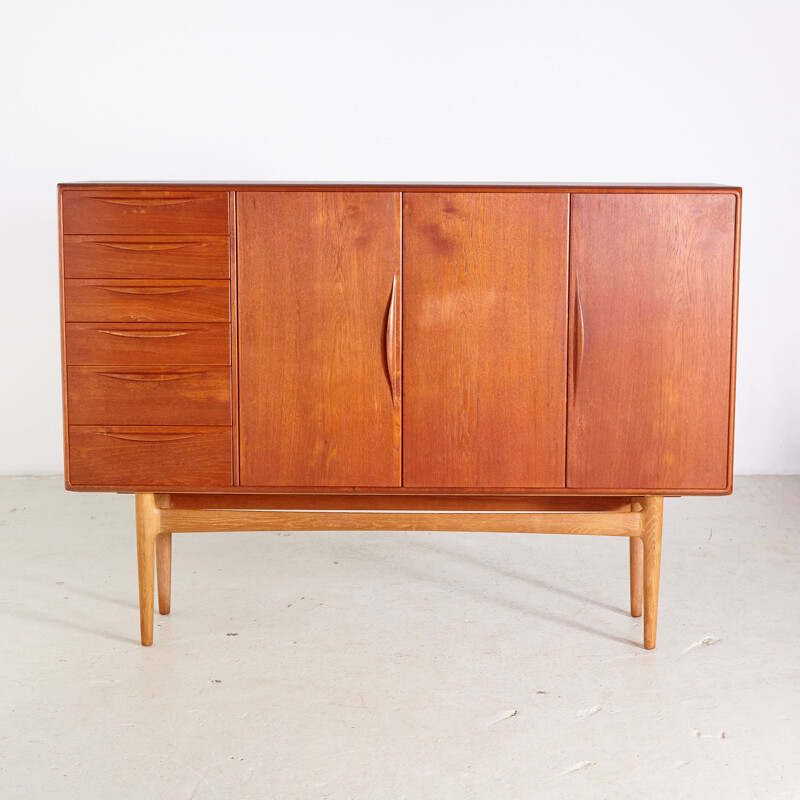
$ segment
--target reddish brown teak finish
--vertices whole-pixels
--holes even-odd
[[[61,189],[66,417],[70,424],[231,424],[233,482],[200,481],[189,488],[197,491],[319,488],[340,491],[641,494],[728,493],[731,487],[735,334],[740,191],[726,187],[201,185],[68,185]],[[123,457],[117,471],[87,488],[168,489],[183,479],[167,474],[155,484],[147,483]],[[155,366],[173,375],[159,382],[144,373]],[[73,460],[94,456],[68,447],[68,473]]]
[[[722,186],[74,184],[60,187],[63,373],[67,488],[136,492],[142,643],[152,643],[154,567],[159,564],[159,610],[169,612],[172,531],[307,528],[338,530],[485,530],[630,536],[631,612],[644,615],[644,647],[655,647],[663,495],[730,493],[731,488],[741,190]]]
[[[68,322],[65,327],[66,339],[66,358],[70,365],[92,364],[96,363],[122,365],[166,365],[173,363],[187,365],[231,365],[231,336],[229,323],[154,323],[143,325],[136,323],[96,322],[91,323]]]
[[[656,488],[666,493],[690,490],[726,490],[730,480],[729,459],[731,360],[733,309],[736,197],[731,194],[576,195],[572,195],[571,248],[574,358],[570,375],[567,485],[574,488],[613,487]]]
[[[76,235],[64,237],[63,261],[65,278],[110,279],[168,279],[177,275],[186,278],[227,280],[230,276],[228,236],[156,235]]]
[[[85,486],[107,487],[233,485],[233,391],[231,371],[231,300],[228,192],[114,187],[103,189],[61,190],[62,258],[62,294],[67,455],[67,481],[74,488]]]
[[[240,430],[240,478],[242,485],[278,487],[400,486],[401,431],[400,426],[401,391],[397,350],[400,264],[400,193],[318,192],[238,192],[237,201]]]
[[[75,425],[70,428],[71,479],[78,485],[101,485],[113,478],[126,480],[132,474],[145,485],[167,482],[173,491],[191,487],[204,481],[218,485],[230,484],[232,479],[230,437],[230,427],[180,426],[109,426]]]
[[[148,236],[148,243],[161,243],[159,234],[189,236],[229,235],[228,192],[179,189],[139,188],[132,186],[68,192],[68,202],[62,204],[62,230],[64,235],[99,235],[105,237],[116,235]]]
[[[436,193],[409,193],[404,200],[403,233],[404,338],[403,357],[404,397],[404,485],[408,487],[512,488],[564,487],[565,449],[568,241],[568,195],[551,193]]]

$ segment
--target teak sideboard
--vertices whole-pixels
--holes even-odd
[[[630,613],[644,616],[644,647],[655,647],[664,496],[731,493],[741,189],[728,186],[127,184],[85,183],[59,185],[65,459],[67,489],[135,493],[142,645],[152,644],[155,572],[160,613],[170,613],[171,533],[187,531],[268,530],[427,530],[599,534],[630,537]]]

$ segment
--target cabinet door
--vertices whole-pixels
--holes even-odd
[[[731,194],[578,194],[572,196],[571,243],[572,306],[575,320],[570,376],[567,486],[577,488],[681,490],[726,489],[728,481],[736,197]]]
[[[384,192],[264,192],[237,192],[238,301],[239,317],[240,476],[243,486],[396,486],[400,484],[399,320],[394,310],[400,306],[400,194]]]
[[[411,487],[520,488],[564,487],[565,480],[565,423],[566,403],[568,195],[561,193],[414,193],[404,195],[403,256],[404,288],[404,485]]]

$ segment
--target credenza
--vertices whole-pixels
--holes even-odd
[[[70,490],[135,493],[141,641],[151,645],[156,586],[160,613],[170,613],[172,533],[187,531],[270,530],[422,530],[597,534],[629,537],[631,614],[644,617],[644,647],[655,647],[664,496],[731,493],[741,189],[727,186],[588,185],[170,184],[81,183],[59,185],[65,483]]]

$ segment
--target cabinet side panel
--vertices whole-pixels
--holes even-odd
[[[497,193],[411,193],[404,195],[404,485],[411,487],[564,487],[565,476],[568,195]]]
[[[571,242],[572,304],[575,326],[570,368],[567,487],[572,488],[648,488],[670,490],[720,490],[728,487],[728,469],[736,198],[734,194],[589,195],[577,194],[572,197]]]
[[[58,239],[59,261],[59,293],[60,315],[61,364],[62,376],[62,424],[63,428],[64,468],[65,485],[69,486],[71,481],[70,474],[69,441],[69,426],[67,384],[67,352],[64,271],[63,201],[63,190],[59,187],[57,195],[58,201]]]
[[[232,444],[232,463],[233,485],[238,486],[240,482],[240,476],[239,447],[240,443],[239,426],[239,368],[238,301],[238,271],[236,234],[237,230],[236,213],[236,192],[229,192],[229,211],[230,227],[229,254],[231,283],[230,288],[231,312],[231,396],[232,428],[231,432]]]
[[[237,192],[237,239],[238,261],[240,480],[243,486],[391,487],[400,485],[400,397],[388,374],[397,357],[392,350],[390,302],[397,302],[400,271],[400,194],[392,193],[336,192]]]

